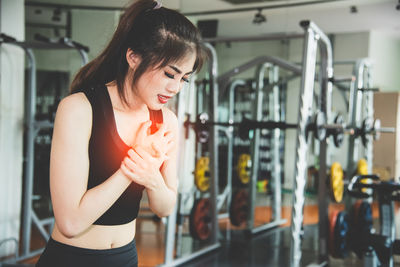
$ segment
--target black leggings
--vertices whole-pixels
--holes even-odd
[[[128,244],[121,247],[108,249],[89,249],[72,246],[58,242],[50,238],[45,249],[35,267],[111,267],[137,267],[138,261],[135,240],[134,240]]]

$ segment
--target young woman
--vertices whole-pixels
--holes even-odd
[[[153,0],[139,0],[127,8],[110,43],[102,53],[78,72],[71,86],[71,94],[60,102],[55,119],[50,162],[50,186],[55,219],[55,225],[50,239],[36,266],[58,267],[67,266],[107,266],[118,267],[137,266],[137,256],[134,238],[135,234],[135,224],[143,189],[147,193],[151,210],[160,217],[171,214],[176,201],[177,185],[176,163],[178,128],[176,116],[164,106],[168,100],[177,94],[193,72],[201,67],[204,55],[197,28],[180,13],[163,7]]]

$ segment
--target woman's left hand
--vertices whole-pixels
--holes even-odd
[[[166,154],[159,151],[157,151],[157,155],[153,156],[140,145],[136,145],[136,146],[128,151],[128,154],[123,161],[121,165],[121,169],[127,177],[129,177],[133,181],[144,186],[149,189],[155,189],[159,183],[160,179],[163,179],[159,169],[162,164],[167,158]]]

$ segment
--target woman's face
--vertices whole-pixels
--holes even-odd
[[[151,109],[155,110],[159,110],[167,103],[169,99],[176,95],[180,91],[184,84],[188,83],[190,76],[193,72],[193,68],[196,58],[195,53],[190,53],[181,60],[175,63],[172,63],[162,68],[151,69],[145,72],[138,80],[134,89],[136,96]]]

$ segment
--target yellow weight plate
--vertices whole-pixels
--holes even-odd
[[[357,174],[360,175],[367,175],[368,173],[368,165],[366,160],[362,158],[362,159],[359,160],[357,164]]]
[[[339,162],[334,162],[331,167],[330,178],[330,184],[331,194],[334,201],[338,203],[342,201],[344,189],[344,185],[343,178],[344,176],[343,171],[341,166]]]
[[[237,171],[239,179],[243,185],[249,183],[250,179],[251,167],[251,156],[248,154],[241,154],[239,157],[237,167]]]
[[[209,179],[210,181],[209,162],[209,158],[207,157],[202,157],[198,159],[198,160],[195,167],[195,184],[198,189],[202,192],[204,192],[208,190],[210,186]]]
[[[359,160],[357,164],[357,174],[360,175],[368,175],[368,164],[366,160],[362,158],[362,159]],[[372,180],[368,178],[364,178],[366,179],[361,179],[360,182],[366,184],[371,184],[372,182]],[[364,188],[362,188],[361,191],[365,193],[372,194],[372,189]]]

